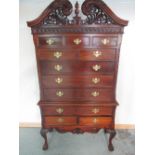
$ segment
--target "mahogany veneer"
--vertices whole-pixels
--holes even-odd
[[[116,133],[114,128],[115,118],[115,112],[117,104],[115,92],[120,48],[124,27],[128,25],[128,21],[122,19],[115,15],[109,7],[101,0],[85,0],[81,7],[83,15],[82,19],[79,15],[80,8],[78,3],[75,4],[75,15],[72,19],[68,18],[73,11],[73,6],[69,0],[55,0],[50,4],[40,16],[36,19],[27,23],[30,28],[31,26],[35,46],[40,88],[40,100],[38,104],[40,108],[42,120],[42,125],[41,134],[45,141],[43,148],[45,151],[48,147],[47,136],[47,132],[55,129],[60,132],[82,133],[87,132],[96,133],[101,129],[105,129],[105,133],[110,133],[108,148],[111,152],[113,149],[112,140]]]

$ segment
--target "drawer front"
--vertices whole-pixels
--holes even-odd
[[[113,93],[112,89],[97,89],[93,88],[95,89],[44,89],[43,92],[44,96],[44,100],[49,101],[108,101],[106,102],[115,100],[114,99]]]
[[[64,125],[76,125],[77,123],[77,118],[75,117],[65,117],[53,116],[55,117],[51,116],[53,117],[49,116],[45,116],[47,117],[44,117],[44,122],[46,126],[54,126],[54,125],[58,126],[59,124],[59,126]]]
[[[118,37],[110,36],[94,36],[92,39],[92,45],[95,47],[116,47],[118,44]]]
[[[43,106],[42,109],[42,114],[45,115],[75,115],[76,111],[76,108],[71,106]]]
[[[83,37],[79,36],[67,36],[66,39],[66,44],[67,46],[78,47],[85,47],[90,46],[90,36],[81,36]]]
[[[67,87],[74,88],[78,88],[95,87],[101,88],[112,87],[113,85],[113,76],[111,75],[79,75],[75,76],[65,75],[54,75],[52,76],[42,76],[42,82],[43,88],[63,88]]]
[[[97,49],[91,50],[93,49],[87,50],[89,49],[84,49],[80,51],[79,54],[79,60],[89,60],[93,61],[102,60],[114,61],[115,59],[115,50],[113,49],[107,49],[103,50],[101,49]]]
[[[113,110],[114,112],[115,107],[110,106],[106,107],[108,106],[105,107],[101,106],[86,106],[82,107],[78,107],[77,110],[77,114],[80,115],[93,115],[98,116],[99,115],[112,116],[113,114]]]
[[[43,48],[54,48],[58,46],[59,48],[59,46],[63,46],[63,37],[61,36],[40,36],[38,39],[38,47]]]
[[[94,125],[92,126],[97,125],[105,126],[105,127],[110,125],[111,123],[112,125],[112,117],[80,117],[79,124],[82,125]]]
[[[51,60],[55,61],[68,60],[73,60],[77,59],[77,52],[73,51],[75,52],[68,50],[70,51],[65,50],[57,49],[59,50],[45,49],[38,49],[37,54],[37,58],[40,60]]]
[[[82,61],[66,62],[57,62],[45,61],[41,61],[39,62],[41,69],[41,71],[43,75],[55,74],[68,73],[79,74],[77,73],[84,74],[112,74],[114,71],[114,62],[86,62]]]

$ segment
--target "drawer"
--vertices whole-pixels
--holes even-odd
[[[92,88],[94,89],[44,89],[43,92],[43,96],[44,100],[49,101],[105,101],[109,102],[110,101],[114,101],[114,98],[112,89],[98,89]]]
[[[57,49],[59,50],[45,49],[38,49],[37,52],[37,58],[40,60],[51,60],[55,61],[68,60],[73,60],[77,59],[77,52],[70,51],[59,49],[61,50]]]
[[[82,107],[83,106],[77,108],[77,114],[80,115],[95,115],[95,116],[99,115],[112,116],[113,114],[114,109],[115,111],[115,107],[113,106],[84,106]]]
[[[47,76],[42,76],[42,82],[43,88],[63,88],[67,87],[74,88],[79,88],[94,87],[103,88],[112,87],[113,85],[113,75],[79,75],[75,76],[67,75],[51,75]]]
[[[43,61],[39,61],[40,69],[41,67],[41,72],[43,75],[58,74],[66,73],[79,74],[79,73],[82,74],[112,74],[114,71],[114,62],[99,62],[93,61],[95,62],[89,61],[88,62],[82,61],[75,61],[69,62],[65,61],[61,62]]]
[[[113,49],[104,49],[106,50],[98,49],[93,49],[95,50],[89,49],[91,50],[87,49],[84,49],[80,51],[79,54],[79,60],[93,60],[91,61],[103,60],[114,61],[115,59],[115,50]]]
[[[112,117],[80,117],[79,124],[82,125],[94,125],[92,126],[97,125],[99,125],[107,127],[108,126],[111,124],[112,124]]]
[[[45,117],[44,118],[44,122],[46,126],[52,126],[57,125],[55,126],[60,125],[58,126],[65,125],[76,125],[77,123],[77,117],[66,117],[52,116],[47,116]]]
[[[41,106],[42,114],[45,115],[75,115],[76,111],[75,112],[76,108],[72,106],[43,106],[42,108]]]
[[[93,36],[92,41],[92,45],[95,47],[116,47],[118,44],[118,37],[114,36]]]
[[[39,36],[38,41],[38,47],[43,48],[54,48],[58,46],[63,46],[63,37],[61,36]]]
[[[66,45],[68,46],[77,47],[81,47],[90,46],[90,36],[67,36],[66,39]]]

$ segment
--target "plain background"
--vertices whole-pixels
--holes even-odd
[[[136,118],[135,120],[136,124],[136,155],[154,155],[155,153],[154,145],[155,133],[154,135],[155,127],[154,119],[155,117],[155,41],[154,37],[155,31],[155,24],[154,17],[155,11],[154,6],[155,6],[152,0],[143,1],[139,0],[136,0],[136,23],[134,36],[133,38],[135,42],[134,51],[134,71],[135,69],[134,76],[134,101],[136,106],[135,110]],[[1,140],[1,154],[12,154],[17,155],[19,151],[18,131],[19,125],[19,106],[20,104],[19,99],[20,95],[19,90],[19,15],[19,6],[18,1],[2,1],[0,7],[0,17],[1,21],[0,26],[1,38],[0,36],[1,47],[0,72],[1,70],[0,83],[0,99],[1,103],[0,114],[1,130],[0,134]]]
[[[40,112],[38,106],[36,105],[39,100],[39,87],[38,82],[36,62],[35,55],[35,50],[31,33],[31,29],[27,26],[26,21],[32,20],[38,17],[46,7],[50,4],[51,0],[20,0],[20,22],[19,20],[20,46],[20,122],[35,122],[40,123]],[[135,115],[134,108],[134,102],[133,98],[134,92],[134,67],[133,63],[134,59],[134,29],[134,0],[126,0],[128,1],[120,0],[115,1],[111,0],[104,0],[119,17],[129,20],[129,25],[125,29],[125,33],[123,39],[121,50],[119,69],[118,75],[117,92],[117,99],[120,104],[117,109],[116,116],[116,124],[134,124]],[[73,7],[75,4],[76,0],[72,0]],[[84,0],[80,0],[79,3],[82,4]]]

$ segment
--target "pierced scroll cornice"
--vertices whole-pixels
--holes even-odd
[[[111,25],[126,26],[128,23],[128,21],[122,19],[115,15],[109,7],[101,0],[85,0],[81,7],[81,10],[84,15],[83,19],[79,16],[80,8],[78,2],[76,2],[75,7],[75,16],[71,19],[68,17],[71,15],[73,8],[71,2],[68,0],[55,0],[49,5],[41,15],[41,16],[34,20],[26,23],[31,27],[33,28],[44,27],[48,26],[52,27],[58,25],[58,26],[62,25],[64,26],[81,25],[81,26],[85,25],[89,25],[93,24],[98,25]]]
[[[125,26],[128,24],[128,21],[124,20],[120,18],[116,15],[113,12],[102,0],[85,0],[81,7],[82,9],[83,14],[87,16],[86,22],[89,24],[95,23],[98,24],[113,24]]]

